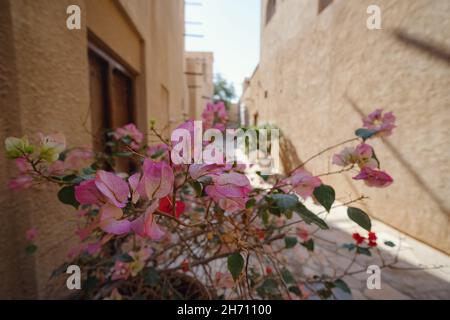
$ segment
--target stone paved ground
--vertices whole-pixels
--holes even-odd
[[[367,278],[371,275],[366,272],[368,265],[380,265],[382,259],[376,253],[373,257],[359,256],[357,261],[346,273],[354,273],[343,278],[352,290],[353,299],[450,299],[450,257],[386,225],[379,221],[372,219],[373,229],[378,235],[379,252],[386,264],[396,263],[391,267],[381,268],[381,290],[367,288]],[[326,220],[331,229],[317,232],[315,240],[315,253],[310,253],[302,246],[297,246],[293,255],[289,260],[293,267],[298,266],[300,273],[308,276],[319,272],[332,275],[341,275],[351,264],[353,253],[342,247],[343,244],[353,242],[351,235],[355,231],[365,234],[361,229],[348,219],[345,206],[332,209]],[[323,209],[309,202],[308,207],[314,211],[319,212]],[[394,247],[389,247],[383,243],[389,240],[397,245]],[[338,293],[338,298],[350,299],[350,297]]]
[[[363,235],[367,234],[347,217],[346,206],[334,207],[326,217],[327,223],[331,229],[315,233],[315,251],[311,253],[301,246],[296,246],[288,260],[293,269],[300,275],[308,277],[318,274],[340,275],[344,273],[352,273],[343,278],[352,291],[352,297],[340,290],[334,291],[336,298],[341,299],[450,299],[450,257],[443,253],[398,231],[379,221],[372,219],[373,230],[377,233],[379,254],[375,254],[371,257],[359,256],[356,263],[352,264],[353,253],[342,247],[343,243],[353,243],[352,233],[359,232]],[[367,289],[367,278],[371,275],[366,272],[369,265],[378,265],[382,264],[382,258],[386,265],[395,264],[381,269],[381,289]],[[254,172],[260,170],[256,165],[247,171],[254,186],[267,187]],[[306,204],[310,210],[316,213],[322,212],[323,208],[316,205],[310,200]],[[384,244],[387,240],[394,243],[396,247],[390,247]],[[317,228],[304,225],[311,232],[316,230]],[[335,202],[335,206],[340,204]]]

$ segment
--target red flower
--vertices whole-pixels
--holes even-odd
[[[170,196],[163,197],[165,198],[160,199],[159,206],[159,211],[169,214],[172,214],[173,207],[172,202]],[[175,217],[178,219],[184,211],[185,209],[185,203],[181,201],[176,201],[175,210]]]
[[[362,237],[359,233],[353,233],[352,238],[353,236],[353,238],[356,242],[358,245],[364,242],[365,238],[366,237]]]
[[[368,235],[368,240],[371,241],[376,241],[377,239],[377,237],[375,233],[373,232],[369,232]]]
[[[377,241],[377,237],[376,234],[374,232],[370,232],[368,233],[368,237],[369,243],[367,244],[371,247],[373,247],[377,246],[376,239]]]
[[[181,264],[182,271],[184,272],[188,272],[189,270],[189,262],[186,260],[184,260]]]
[[[371,247],[373,247],[377,246],[377,243],[374,241],[369,241],[368,245]]]
[[[261,229],[257,229],[256,232],[257,235],[260,240],[264,240],[265,238],[265,231]]]
[[[273,273],[273,271],[271,267],[269,266],[267,266],[266,269],[266,273],[269,275]]]

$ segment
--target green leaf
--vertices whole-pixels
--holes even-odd
[[[25,249],[26,253],[30,255],[34,254],[37,250],[37,246],[33,244],[28,245]]]
[[[358,245],[356,253],[357,252],[359,254],[368,255],[366,256],[371,256],[371,253],[369,249],[368,248],[360,247]]]
[[[266,210],[264,210],[261,215],[262,221],[265,226],[268,226],[269,222],[270,215],[268,211]]]
[[[395,247],[395,243],[394,243],[391,241],[386,241],[383,243],[387,246],[391,247]]]
[[[96,287],[99,282],[99,280],[97,277],[93,276],[89,276],[84,282],[82,286],[83,290],[85,290],[88,292],[92,290]]]
[[[244,265],[244,258],[242,257],[240,253],[234,253],[227,257],[228,270],[230,271],[230,272],[232,276],[235,281],[237,280],[243,269]]]
[[[302,243],[302,244],[307,250],[312,252],[313,250],[314,252],[314,241],[313,239],[309,239],[309,240]]]
[[[285,237],[284,240],[285,242],[285,246],[287,249],[292,248],[297,244],[298,240],[296,237]]]
[[[264,175],[260,172],[262,171],[256,171],[256,174],[259,176],[264,180],[262,181],[267,181],[269,177],[268,175]]]
[[[283,211],[290,210],[294,209],[298,202],[298,197],[294,195],[286,194],[275,194],[268,197],[275,202],[276,206],[282,210]]]
[[[358,208],[353,207],[349,207],[347,210],[348,217],[364,229],[368,231],[372,230],[371,229],[371,221],[369,217],[365,212]]]
[[[355,135],[363,139],[364,141],[368,139],[374,135],[378,132],[377,130],[373,130],[361,128],[355,131]]]
[[[330,186],[322,184],[318,187],[316,187],[313,193],[318,202],[329,212],[335,200],[335,193],[334,189]]]
[[[265,279],[261,286],[257,288],[258,293],[262,295],[271,294],[273,294],[277,292],[278,288],[278,284],[276,280],[272,278],[268,278],[266,279]]]
[[[315,214],[308,210],[303,204],[299,202],[294,209],[305,222],[305,223],[310,224],[312,223],[318,226],[322,229],[329,229],[328,225],[326,224],[324,220],[320,218]]]
[[[347,284],[341,279],[339,279],[334,282],[334,286],[349,294],[351,294],[351,291]]]
[[[149,285],[150,286],[156,286],[158,283],[160,278],[159,273],[155,268],[151,267],[146,270],[145,270],[144,274],[145,284]]]
[[[201,197],[202,195],[202,184],[200,182],[196,181],[192,181],[191,184],[191,185],[194,190],[197,197]]]
[[[254,198],[252,198],[246,202],[246,207],[247,209],[252,208],[256,203],[256,199]]]
[[[298,296],[301,297],[302,297],[302,294],[299,288],[297,287],[299,286],[294,286],[296,285],[292,286],[291,286],[288,288],[289,292],[293,293]]]
[[[287,284],[295,284],[295,279],[289,270],[285,268],[284,268],[280,271],[283,281]]]
[[[130,262],[134,261],[134,260],[128,253],[124,253],[120,255],[119,255],[117,259],[123,262],[129,263]]]
[[[163,149],[161,149],[157,151],[150,156],[152,159],[156,159],[161,156],[167,151]]]
[[[130,144],[133,140],[130,136],[126,136],[121,138],[122,142],[126,144]]]
[[[86,175],[92,175],[96,173],[96,169],[91,166],[83,169],[83,174]]]
[[[133,156],[133,153],[131,152],[116,152],[112,154],[113,156],[120,157],[129,157]]]
[[[356,245],[352,243],[346,243],[345,245],[344,243],[342,247],[348,249],[350,251],[354,250],[356,247]]]
[[[69,263],[64,263],[57,268],[58,269],[53,270],[50,276],[50,280],[51,279],[60,275],[66,272],[67,269],[69,265]]]
[[[64,187],[59,191],[57,195],[59,200],[60,201],[65,204],[73,206],[77,210],[80,204],[76,199],[75,196],[75,187],[73,186],[67,186],[65,187]]]

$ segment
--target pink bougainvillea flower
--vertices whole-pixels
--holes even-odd
[[[89,164],[93,161],[94,155],[94,154],[91,150],[82,148],[76,148],[69,151],[66,156],[64,162],[66,169],[75,170],[77,171],[89,166]]]
[[[352,237],[355,241],[357,244],[358,245],[363,243],[366,238],[362,236],[358,233],[354,233],[353,232]]]
[[[31,228],[26,231],[26,239],[31,242],[36,238],[38,233],[36,229],[35,228]]]
[[[17,177],[12,179],[8,182],[8,188],[10,188],[12,190],[17,191],[26,189],[32,186],[33,180],[34,179],[30,176],[26,175],[21,175]]]
[[[126,205],[129,193],[129,189],[127,183],[121,178],[113,173],[101,170],[96,172],[95,184],[99,191],[106,197],[106,201],[114,205],[119,208],[123,208]]]
[[[189,167],[189,173],[191,177],[195,180],[196,180],[206,175],[216,174],[231,170],[233,165],[229,164],[191,164]]]
[[[170,196],[169,196],[162,198],[159,202],[159,211],[169,214],[172,214],[173,210],[172,200]],[[180,201],[176,201],[175,210],[175,217],[178,219],[184,211],[186,206],[184,202]]]
[[[225,125],[228,119],[228,115],[225,104],[221,101],[215,104],[211,103],[208,103],[201,116],[203,121],[203,125],[204,129],[214,128],[222,131],[225,129]]]
[[[85,205],[100,204],[103,198],[102,194],[101,194],[96,185],[95,180],[96,179],[90,179],[92,180],[87,180],[82,182],[77,186],[75,186],[75,197],[78,202],[83,205]]]
[[[18,168],[20,173],[26,173],[32,171],[32,167],[30,163],[23,157],[14,159],[16,167]]]
[[[132,203],[137,203],[140,197],[138,190],[139,185],[141,177],[141,176],[139,173],[135,173],[129,177],[128,182],[130,186],[131,192],[131,199]]]
[[[144,196],[151,200],[156,198],[159,199],[164,197],[171,193],[173,189],[174,179],[174,174],[172,169],[167,163],[163,162],[156,162],[149,159],[145,159],[143,166],[143,174],[138,191]]]
[[[371,146],[364,143],[362,143],[354,148],[350,148],[348,147],[343,149],[340,153],[333,156],[332,163],[336,165],[345,167],[350,165],[357,164],[360,168],[365,167],[376,168],[378,165],[377,161],[373,157],[373,150]]]
[[[131,222],[125,219],[121,220],[118,220],[124,215],[121,209],[109,203],[105,203],[100,209],[100,216],[99,227],[105,232],[117,235],[125,234],[129,232],[131,228]]]
[[[173,133],[171,139],[173,147],[172,152],[172,161],[174,156],[174,155],[180,157],[179,161],[186,161],[189,163],[194,155],[195,130],[195,125],[193,120],[188,120],[176,128]]]
[[[131,274],[130,267],[129,269],[129,264],[124,262],[120,260],[116,260],[115,263],[112,273],[111,278],[111,280],[115,281],[116,280],[124,280],[128,279]]]
[[[127,137],[131,138],[130,147],[134,150],[138,150],[140,146],[140,144],[143,140],[143,133],[137,129],[137,128],[134,123],[130,123],[118,129],[117,128],[113,135],[116,140],[119,140],[123,138]]]
[[[161,240],[165,234],[156,222],[154,218],[154,212],[159,205],[158,201],[156,201],[149,206],[144,214],[138,217],[138,218],[131,222],[131,227],[134,232],[140,236],[144,238],[146,237],[151,239],[157,241]]]
[[[87,244],[86,248],[86,252],[90,255],[96,255],[101,252],[102,245],[101,241],[98,241],[94,242]]]
[[[45,171],[45,174],[49,176],[56,175],[63,175],[66,169],[64,162],[60,160],[56,160],[58,161],[55,161],[48,166]]]
[[[392,112],[388,112],[383,114],[383,109],[376,109],[376,110],[363,119],[363,126],[368,129],[377,131],[378,135],[387,136],[391,135],[394,128],[396,128],[395,123],[396,119]]]
[[[294,171],[292,175],[288,179],[288,183],[292,185],[294,191],[304,199],[306,199],[312,195],[315,188],[322,184],[320,178],[314,176],[306,170],[300,168]]]
[[[353,177],[353,179],[358,180],[364,180],[364,181],[368,186],[373,187],[383,188],[388,186],[392,184],[393,182],[393,178],[383,171],[378,170],[367,167],[363,167],[360,172],[357,176]]]
[[[217,176],[213,176],[213,185],[208,185],[205,189],[206,193],[224,210],[232,213],[241,210],[245,209],[246,202],[248,201],[248,195],[251,190],[251,186],[247,177],[242,174],[234,172],[226,173]]]

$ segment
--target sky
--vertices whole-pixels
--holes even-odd
[[[214,74],[220,73],[227,80],[233,82],[238,98],[242,91],[242,84],[246,76],[250,77],[259,61],[260,23],[260,0],[186,0],[185,12],[186,28],[186,34],[202,35],[202,38],[185,36],[186,51],[212,51],[214,55]],[[200,25],[189,22],[201,23]]]

